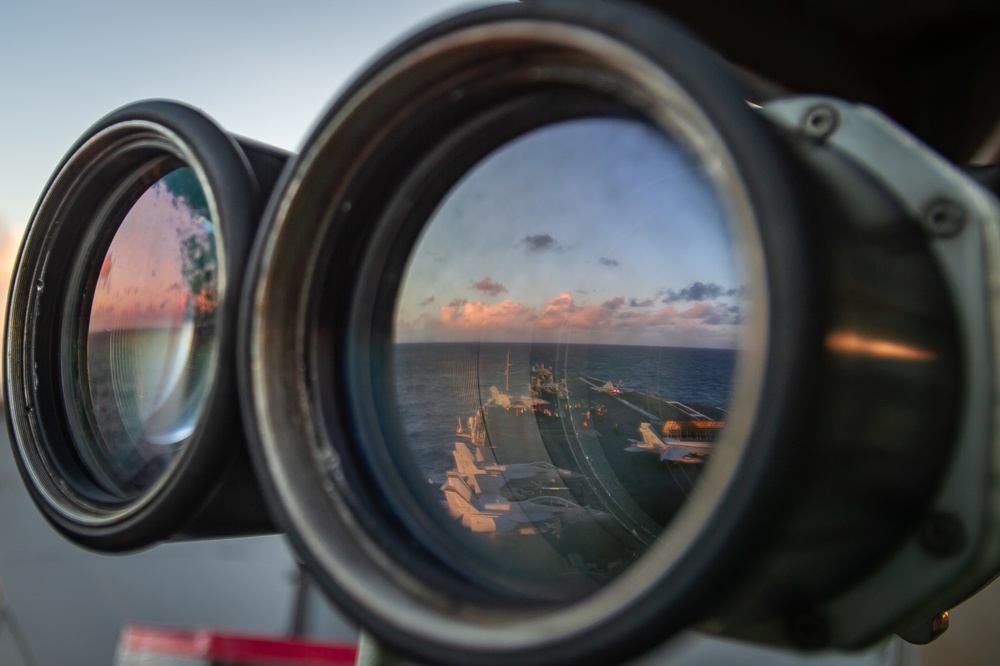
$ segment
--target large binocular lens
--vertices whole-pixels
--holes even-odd
[[[8,402],[19,465],[38,504],[57,528],[84,545],[109,551],[173,538],[243,533],[270,528],[261,497],[327,594],[379,640],[430,663],[537,664],[620,661],[694,623],[727,635],[797,647],[859,647],[932,616],[976,590],[1000,565],[1000,514],[984,503],[1000,474],[991,470],[996,386],[993,322],[1000,322],[987,286],[1000,265],[996,199],[876,112],[826,98],[771,100],[753,109],[729,66],[656,12],[621,3],[556,1],[507,5],[458,16],[424,30],[379,59],[335,101],[279,177],[285,155],[227,135],[192,109],[155,101],[124,108],[97,124],[60,167],[39,204],[22,249],[8,317]]]
[[[752,109],[722,63],[657,14],[618,4],[542,3],[493,8],[435,25],[386,55],[344,93],[321,120],[270,200],[246,282],[242,324],[244,413],[276,517],[328,593],[379,639],[432,663],[562,663],[621,659],[700,619],[729,634],[799,646],[859,645],[872,639],[851,611],[839,611],[837,628],[802,632],[825,602],[871,573],[918,530],[954,445],[961,381],[958,327],[942,268],[892,182],[881,180],[824,142],[837,128],[836,115],[792,127]],[[883,635],[908,609],[896,608],[871,624]]]
[[[248,414],[278,518],[328,591],[381,638],[433,662],[524,659],[542,664],[604,652],[600,645],[646,612],[643,603],[696,602],[680,581],[716,564],[719,552],[698,542],[723,540],[747,505],[720,508],[764,475],[771,438],[749,457],[755,419],[772,427],[784,401],[759,402],[768,382],[786,381],[788,354],[765,376],[771,358],[769,328],[778,325],[788,334],[787,354],[803,341],[793,303],[802,284],[777,280],[764,269],[775,254],[786,268],[801,261],[784,188],[770,186],[747,166],[765,164],[773,175],[783,168],[767,134],[712,59],[687,61],[661,44],[697,49],[683,34],[646,13],[596,4],[585,9],[545,4],[498,8],[448,21],[399,46],[352,86],[323,118],[271,201],[248,278],[243,327]],[[661,619],[657,632],[680,628],[691,618]],[[638,26],[655,19],[655,35]]]

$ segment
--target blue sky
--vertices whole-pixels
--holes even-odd
[[[425,23],[476,3],[441,0],[398,0],[285,2],[180,0],[167,6],[117,1],[6,4],[0,14],[0,280],[6,279],[20,235],[39,194],[64,153],[93,122],[120,105],[146,98],[176,98],[204,110],[231,132],[295,151],[314,122],[340,89],[371,59]],[[501,229],[506,244],[487,243],[495,262],[521,262],[524,270],[502,270],[482,261],[488,252],[438,241],[433,251],[450,254],[453,271],[406,293],[400,305],[400,323],[412,325],[401,339],[434,339],[442,333],[419,328],[453,301],[490,308],[508,301],[536,312],[558,306],[581,322],[586,315],[603,314],[593,308],[616,309],[615,318],[673,310],[675,336],[624,334],[625,327],[614,328],[601,341],[731,347],[736,336],[732,325],[710,324],[694,336],[693,328],[740,304],[723,293],[739,287],[719,224],[657,226],[648,223],[658,196],[677,211],[676,191],[656,187],[655,177],[644,182],[645,193],[602,190],[606,203],[617,196],[632,206],[629,213],[609,225],[609,215],[583,190],[565,189],[560,196],[576,199],[575,209],[543,224],[538,211],[519,210],[520,223],[493,221],[475,234],[482,243],[492,238],[488,228]],[[536,169],[522,173],[522,185],[540,182],[567,163],[584,164],[589,158],[582,153],[562,161],[535,160]],[[559,329],[579,341],[593,340],[595,334],[571,327]],[[516,332],[517,336],[536,339],[561,333],[535,327],[535,333]],[[624,172],[619,168],[616,178],[634,181],[640,169]],[[523,195],[523,204],[541,205],[540,198]],[[577,177],[595,182],[599,175],[576,173]],[[639,159],[656,160],[655,150]],[[452,209],[470,211],[467,202]],[[633,158],[621,155],[618,166]],[[543,264],[553,271],[538,273]]]
[[[179,0],[169,3],[140,3],[117,0],[34,2],[15,0],[0,6],[0,267],[1,305],[21,234],[42,189],[62,157],[84,131],[105,114],[127,103],[150,98],[175,98],[202,109],[229,131],[289,150],[296,150],[316,119],[335,95],[365,63],[428,21],[480,3],[449,0],[282,1],[236,0]]]
[[[743,308],[739,290],[744,282],[735,265],[723,210],[706,178],[679,144],[647,125],[634,121],[586,118],[536,130],[494,151],[452,189],[424,232],[408,267],[397,313],[398,341],[492,340],[728,347],[736,346]]]
[[[9,227],[23,227],[50,174],[69,147],[98,118],[124,104],[146,98],[173,98],[203,109],[229,131],[291,150],[296,150],[308,129],[340,88],[370,59],[428,20],[471,4],[446,0],[286,1],[180,0],[168,4],[97,0],[93,2],[15,2],[0,7],[0,223]]]

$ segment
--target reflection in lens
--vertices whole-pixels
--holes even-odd
[[[686,501],[711,458],[726,418],[745,304],[743,277],[737,266],[724,208],[702,165],[676,141],[642,122],[617,119],[579,119],[534,130],[488,155],[449,192],[431,218],[411,256],[396,302],[395,377],[399,416],[412,456],[429,488],[428,510],[442,523],[460,524],[474,562],[522,581],[539,581],[571,595],[585,594],[622,571],[658,538]]]
[[[127,499],[151,487],[164,473],[192,433],[202,409],[216,361],[213,333],[220,286],[216,236],[204,193],[193,170],[185,166],[168,174],[144,191],[125,216],[105,255],[96,283],[88,321],[84,384],[85,401],[90,402],[92,436],[81,453],[90,470],[110,492]]]

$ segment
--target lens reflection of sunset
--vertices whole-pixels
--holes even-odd
[[[194,175],[190,168],[181,168],[169,174],[146,190],[129,211],[118,230],[102,264],[92,306],[89,325],[91,330],[107,330],[123,328],[153,328],[175,326],[192,317],[195,312],[209,313],[217,299],[215,280],[216,263],[214,234],[200,188],[188,182]]]
[[[744,309],[742,282],[737,272],[724,211],[700,165],[678,143],[643,123],[618,119],[580,119],[540,129],[496,150],[472,170],[448,195],[428,225],[412,257],[397,304],[396,338],[401,342],[480,340],[503,341],[566,341],[615,344],[728,348],[736,346]]]

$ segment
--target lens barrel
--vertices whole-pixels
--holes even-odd
[[[239,143],[198,110],[177,103],[150,100],[123,107],[93,125],[68,154],[47,185],[28,227],[12,282],[8,316],[6,400],[16,459],[30,492],[46,517],[68,538],[95,550],[129,550],[179,536],[214,536],[272,530],[249,464],[237,405],[233,364],[237,299],[243,268],[262,202],[286,158],[281,152],[250,142]]]
[[[276,515],[326,591],[381,641],[433,663],[567,663],[585,658],[613,661],[714,613],[725,630],[807,608],[875,566],[916,523],[950,447],[955,408],[955,326],[942,282],[918,230],[907,224],[887,193],[868,184],[862,209],[877,211],[877,232],[850,228],[839,206],[790,140],[746,105],[726,66],[660,15],[621,4],[548,2],[478,11],[434,26],[389,53],[347,90],[320,122],[271,200],[249,273],[242,324],[245,413]],[[643,243],[661,248],[662,273],[649,272],[642,287],[662,301],[732,307],[739,319],[728,399],[709,398],[704,409],[694,409],[675,393],[614,398],[616,373],[605,348],[574,366],[584,343],[611,343],[613,338],[586,337],[575,322],[589,310],[572,300],[573,264],[559,264],[555,252],[583,248],[585,239],[561,247],[559,239],[600,227],[555,213],[565,199],[542,200],[536,233],[527,232],[514,197],[531,198],[526,184],[505,195],[474,191],[494,205],[452,214],[469,220],[465,227],[437,221],[481,167],[540,133],[587,122],[635,125],[674,149],[690,195],[704,186],[722,221],[701,209],[689,225],[722,230],[713,244],[729,252],[732,277],[744,300],[726,302],[714,281],[669,284],[666,265],[696,253],[698,245],[660,237],[687,203],[671,202],[650,221],[636,215],[604,220],[633,250],[620,258],[638,264]],[[514,293],[489,267],[534,248],[536,261],[510,264],[510,286],[523,272],[548,302],[503,301],[536,328],[502,330],[499,305],[456,297],[441,304],[430,343],[464,342],[466,348],[426,363],[416,379],[405,309],[420,304],[407,293],[448,281],[430,277],[436,260],[454,283]],[[690,496],[655,520],[674,470],[621,471],[635,462],[621,433],[644,439],[629,449],[669,450],[711,422],[722,427],[702,472],[681,489]],[[918,365],[842,357],[824,342],[834,331],[868,329],[904,340],[928,317],[936,332],[919,344],[936,360]],[[863,382],[938,403],[940,419],[878,419],[858,437],[847,425],[871,404]],[[543,458],[587,480],[564,496],[516,495],[505,472]],[[443,408],[458,434],[441,437],[437,455],[453,450],[457,466],[436,478],[420,433],[432,407],[449,404],[449,383],[464,381],[467,410]],[[913,427],[930,429],[941,443],[913,468],[881,478],[887,468],[912,458],[904,449]],[[524,370],[548,357],[559,365],[551,399],[514,392],[547,381]],[[495,369],[520,354],[522,389],[500,389]],[[647,351],[631,367],[657,368],[663,390],[678,391],[657,351]],[[647,177],[651,188],[668,191],[679,173],[660,164]],[[625,404],[637,410],[617,429],[592,417]],[[904,282],[919,276],[932,306],[915,308]],[[646,502],[635,485],[645,472],[664,479]],[[550,167],[535,178],[539,190],[554,189],[561,176]],[[806,543],[836,559],[836,572],[816,578],[814,567],[831,563]],[[485,326],[456,332],[475,313],[492,313]],[[479,261],[485,274],[446,272]],[[505,482],[499,495],[482,485],[489,478]],[[558,168],[572,174],[578,163],[566,156]],[[704,451],[684,442],[689,461]],[[904,251],[882,251],[888,236]],[[712,276],[725,261],[714,260],[703,273]],[[870,508],[873,497],[883,497],[885,510]],[[851,494],[828,486],[846,482]]]

